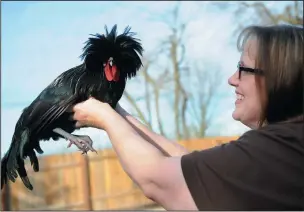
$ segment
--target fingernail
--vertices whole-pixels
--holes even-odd
[[[80,123],[78,122],[75,123],[75,128],[78,129],[81,127]]]

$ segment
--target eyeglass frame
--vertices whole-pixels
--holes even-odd
[[[243,71],[255,74],[262,75],[264,74],[264,71],[259,69],[255,69],[247,67],[242,66],[242,63],[240,62],[238,62],[237,69],[238,67],[239,79],[241,79],[241,72]]]

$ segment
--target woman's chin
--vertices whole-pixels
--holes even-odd
[[[240,121],[240,118],[239,113],[237,108],[233,111],[232,116],[232,118],[237,121]]]

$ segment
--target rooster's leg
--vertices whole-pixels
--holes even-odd
[[[62,136],[66,139],[70,141],[68,148],[73,144],[79,148],[82,152],[82,154],[86,153],[90,150],[97,153],[97,152],[92,146],[93,142],[89,136],[85,135],[74,135],[69,133],[65,131],[60,128],[56,128],[52,131]]]

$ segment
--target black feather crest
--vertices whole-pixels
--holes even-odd
[[[110,58],[108,57],[113,57],[116,63],[124,77],[130,78],[136,75],[136,72],[141,68],[142,64],[140,57],[143,52],[143,48],[140,43],[140,39],[133,37],[137,34],[130,31],[132,27],[128,26],[124,29],[123,34],[117,35],[117,25],[114,25],[109,33],[107,26],[105,26],[105,34],[89,34],[92,36],[86,41],[84,46],[82,55],[80,57],[84,62],[89,70],[94,71],[100,71],[104,62],[105,62]]]

